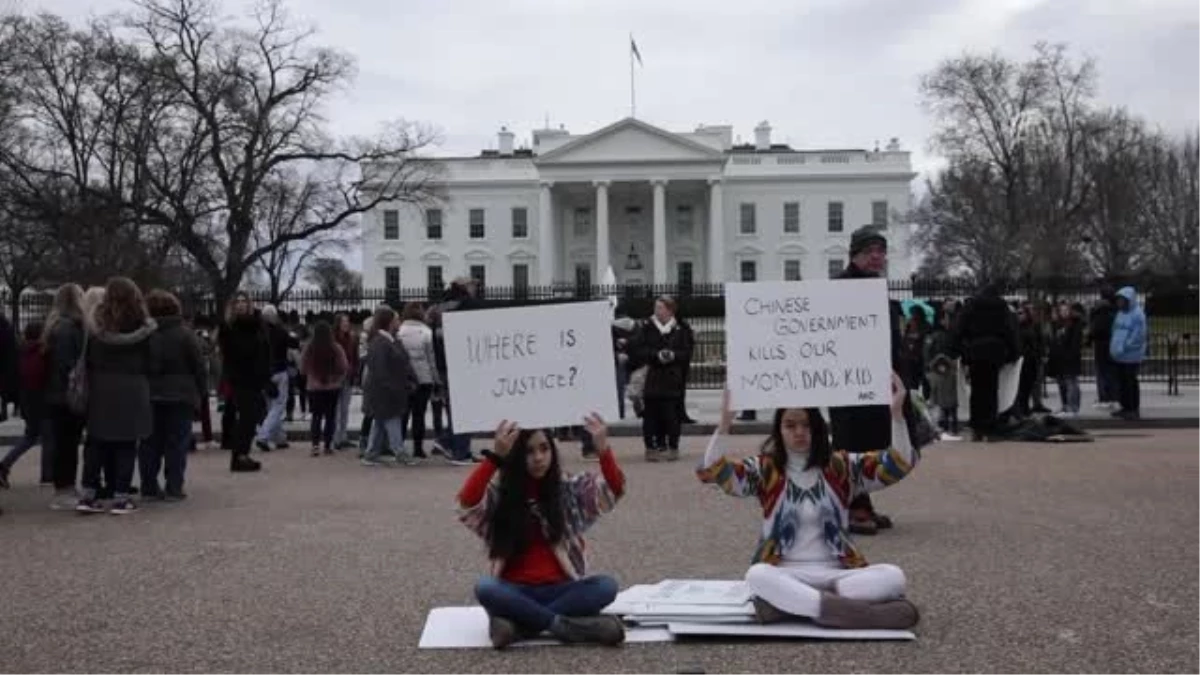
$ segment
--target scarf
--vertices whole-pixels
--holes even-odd
[[[661,335],[668,335],[677,325],[675,318],[671,318],[668,322],[663,325],[656,316],[652,316],[651,320]]]

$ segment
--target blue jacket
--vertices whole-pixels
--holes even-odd
[[[1135,288],[1127,286],[1119,290],[1117,295],[1128,302],[1126,309],[1119,311],[1114,320],[1110,346],[1110,354],[1115,362],[1126,364],[1141,364],[1147,353],[1147,322],[1144,312],[1139,306]]]

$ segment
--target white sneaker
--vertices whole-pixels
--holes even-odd
[[[963,440],[961,436],[954,435],[947,432],[942,432],[940,438],[942,441],[953,442],[957,442]]]
[[[79,501],[78,495],[74,491],[61,493],[56,495],[50,504],[50,509],[58,511],[74,511]]]

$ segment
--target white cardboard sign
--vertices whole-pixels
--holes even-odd
[[[611,333],[611,308],[607,300],[542,306],[446,313],[443,318],[453,425],[456,432],[493,431],[502,420],[514,421],[526,429],[581,424],[583,416],[593,411],[610,421],[618,416],[614,357]]]
[[[791,282],[728,283],[725,288],[728,383],[734,409],[757,409],[779,407],[830,407],[889,404],[891,392],[891,369],[890,321],[886,279],[849,279]]]

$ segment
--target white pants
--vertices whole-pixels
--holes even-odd
[[[865,567],[848,569],[825,563],[784,563],[779,566],[760,563],[750,567],[745,576],[746,583],[753,594],[780,610],[794,615],[814,618],[820,615],[821,592],[831,592],[846,598],[874,602],[897,599],[905,593],[906,581],[903,571],[895,565],[878,564]]]

